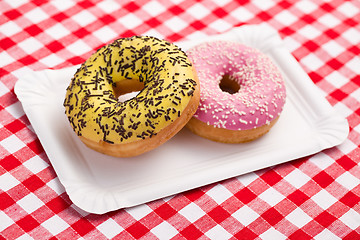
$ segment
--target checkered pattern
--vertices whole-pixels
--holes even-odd
[[[360,239],[360,70],[360,2],[356,0],[348,1],[291,1],[287,0],[263,1],[202,0],[198,1],[86,1],[9,1],[0,1],[0,170],[0,238],[11,239],[21,238],[88,239],[172,239],[255,239]],[[348,119],[351,133],[343,144],[311,156],[227,180],[146,204],[101,215],[88,214],[75,206],[70,200],[60,183],[14,92],[14,85],[19,77],[29,71],[64,67],[81,63],[96,49],[116,38],[134,35],[152,35],[172,41],[187,40],[223,32],[239,25],[264,23],[278,30],[286,46],[337,111]]]

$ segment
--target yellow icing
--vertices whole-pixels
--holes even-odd
[[[101,48],[88,59],[76,72],[67,89],[64,104],[66,114],[73,129],[79,136],[83,136],[95,142],[105,141],[109,143],[127,143],[153,136],[176,120],[187,106],[193,94],[195,83],[191,64],[185,53],[172,43],[152,37],[134,37],[115,40],[114,42]],[[123,84],[130,83],[138,86],[140,82],[144,87],[136,97],[124,102],[117,101],[118,93],[122,91]]]

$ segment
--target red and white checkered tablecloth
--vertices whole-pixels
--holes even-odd
[[[288,0],[266,1],[201,0],[195,1],[174,0],[168,1],[43,1],[9,0],[0,2],[0,227],[0,239],[110,239],[307,239],[360,239],[360,57],[360,2],[356,0],[348,1],[338,0],[292,1]],[[23,75],[32,71],[51,68],[58,69],[81,63],[97,48],[117,38],[135,35],[152,35],[172,41],[190,40],[225,32],[236,26],[261,23],[270,26],[278,31],[286,47],[293,55],[333,107],[348,120],[350,128],[349,137],[340,145],[300,159],[226,180],[145,204],[100,215],[86,213],[72,203],[60,182],[14,92],[14,85]]]

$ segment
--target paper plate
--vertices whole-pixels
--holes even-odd
[[[66,88],[77,67],[55,70],[45,70],[32,73],[19,79],[15,87],[15,91],[60,180],[74,204],[87,212],[99,214],[118,209],[133,206],[253,171],[271,166],[312,154],[339,144],[346,139],[349,129],[347,121],[335,112],[294,58],[283,46],[282,41],[275,31],[264,26],[250,26],[236,28],[226,33],[199,40],[177,43],[184,50],[201,42],[220,39],[240,42],[259,49],[272,58],[284,74],[287,90],[287,97],[285,107],[278,121],[268,134],[253,142],[242,144],[225,144],[213,142],[196,136],[186,129],[181,130],[175,137],[155,150],[135,158],[116,158],[98,153],[84,146],[71,129],[64,112],[63,104]]]

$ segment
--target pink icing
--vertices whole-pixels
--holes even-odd
[[[278,116],[282,111],[285,102],[286,94],[283,78],[279,70],[269,57],[254,48],[249,47],[239,43],[222,41],[214,41],[198,45],[187,51],[187,55],[193,63],[197,72],[200,83],[200,104],[194,117],[201,121],[213,126],[233,130],[245,130],[255,128],[267,124]],[[232,79],[240,85],[240,90],[233,94],[222,91],[219,86],[221,79],[226,74],[230,75]]]

